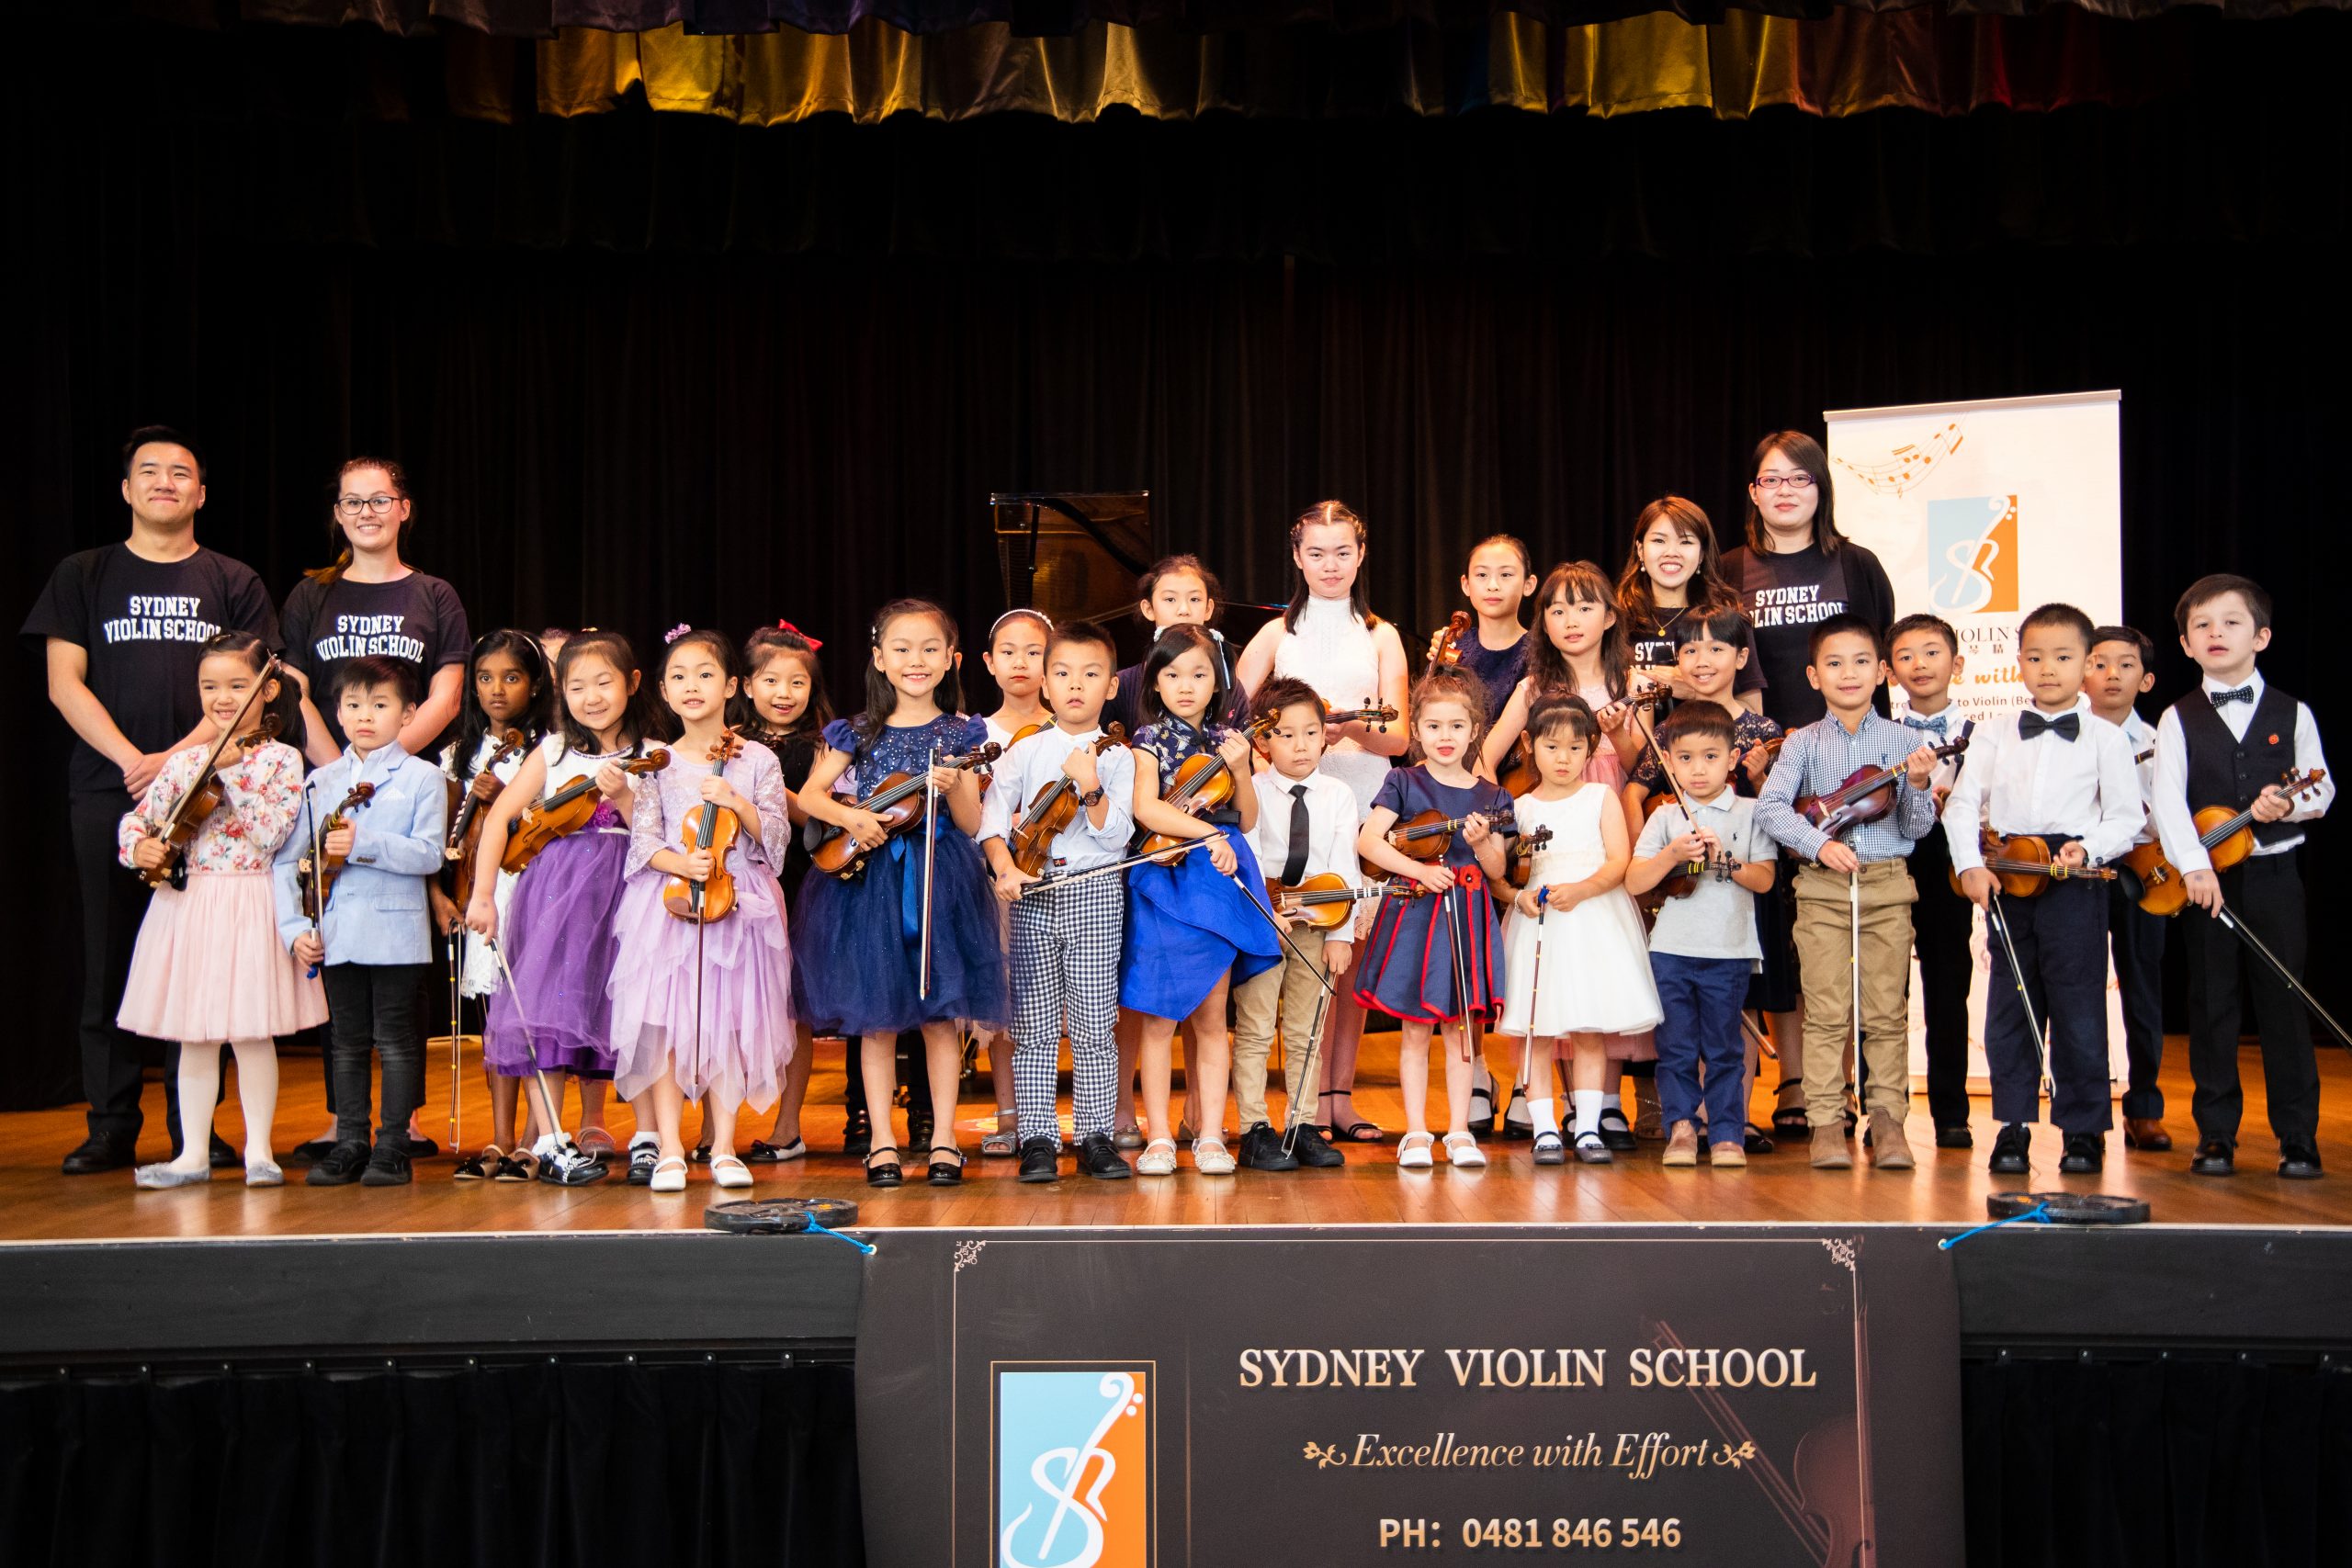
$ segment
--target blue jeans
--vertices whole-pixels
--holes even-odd
[[[1676,1122],[1694,1120],[1703,1097],[1709,1141],[1736,1142],[1744,1139],[1746,1123],[1744,1045],[1739,1017],[1754,966],[1746,959],[1690,957],[1653,951],[1650,961],[1663,1014],[1656,1036],[1658,1092],[1663,1122],[1670,1131]]]

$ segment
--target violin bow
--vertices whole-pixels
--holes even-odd
[[[454,922],[447,934],[450,948],[449,993],[451,1005],[449,1134],[452,1153],[463,1157],[459,1138],[460,1117],[459,1107],[461,1027],[460,977],[465,928],[461,920]]]
[[[1548,886],[1539,886],[1537,927],[1529,984],[1528,1023],[1524,1032],[1517,1078],[1512,1087],[1514,1095],[1532,1087],[1532,1051],[1535,1030],[1535,1009],[1540,997],[1540,981],[1544,926],[1548,914]],[[1547,1097],[1554,1087],[1547,1073]],[[1510,1102],[1507,1098],[1505,1108],[1507,1113]]]
[[[2219,905],[2210,917],[2231,931],[2274,971],[2282,983],[2336,1038],[2346,1049],[2352,1049],[2352,1035],[2309,991],[2301,981],[2276,955],[2226,905]]]
[[[919,998],[927,1001],[931,991],[933,905],[937,816],[937,793],[935,776],[938,756],[937,744],[934,739],[927,759],[925,777],[925,840],[922,876]]]

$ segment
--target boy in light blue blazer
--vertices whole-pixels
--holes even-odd
[[[306,782],[302,815],[275,861],[278,932],[297,959],[322,973],[330,1012],[330,1074],[337,1119],[334,1147],[308,1172],[309,1185],[398,1185],[411,1181],[405,1131],[423,1097],[424,1026],[420,1009],[434,945],[427,915],[426,879],[442,867],[447,807],[444,775],[432,763],[406,753],[395,739],[416,712],[413,675],[407,663],[366,656],[341,665],[332,696],[348,744],[341,757],[314,772]],[[304,904],[305,866],[340,857],[344,860],[315,923]],[[370,1151],[370,1047],[382,1064],[382,1104]],[[372,793],[349,811],[343,828],[326,831],[326,819],[363,784]]]

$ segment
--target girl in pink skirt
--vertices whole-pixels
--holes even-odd
[[[682,627],[673,634],[661,666],[660,694],[683,727],[667,768],[638,784],[628,859],[628,880],[616,912],[617,961],[608,985],[616,1086],[626,1099],[650,1092],[660,1147],[650,1187],[656,1191],[683,1191],[687,1169],[680,1130],[684,1099],[708,1096],[711,1179],[721,1188],[749,1188],[752,1175],[733,1148],[738,1109],[747,1100],[762,1111],[775,1106],[795,1041],[785,910],[777,881],[790,831],[782,773],[774,752],[763,745],[742,745],[723,763],[711,760],[740,683],[733,639]],[[724,863],[736,888],[732,911],[705,923],[673,914],[664,903],[664,885],[674,877],[707,883],[718,868],[709,852],[684,847],[681,829],[707,802],[736,814],[741,826]]]
[[[315,976],[307,976],[278,940],[272,869],[275,854],[295,827],[302,779],[301,759],[292,747],[271,739],[245,749],[231,732],[250,736],[278,693],[277,681],[262,682],[268,656],[257,637],[232,630],[206,642],[198,672],[202,708],[218,733],[172,756],[118,829],[120,860],[141,874],[160,870],[175,860],[164,836],[174,810],[213,761],[223,799],[187,842],[172,884],[156,887],[141,928],[117,1021],[132,1033],[177,1043],[181,1155],[173,1162],[139,1168],[134,1176],[139,1188],[164,1189],[209,1181],[210,1131],[220,1077],[220,1044],[226,1041],[235,1055],[245,1131],[245,1181],[255,1188],[283,1184],[270,1140],[278,1083],[273,1037],[318,1025],[327,1019],[322,987]]]

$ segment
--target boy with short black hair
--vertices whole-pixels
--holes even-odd
[[[1103,706],[1117,686],[1115,650],[1108,634],[1091,624],[1071,621],[1054,627],[1047,637],[1041,700],[1052,714],[1052,724],[1015,744],[996,762],[977,839],[995,875],[998,897],[1011,906],[1009,936],[1020,1181],[1039,1183],[1057,1180],[1060,1147],[1057,1082],[1060,1043],[1067,1034],[1071,1050],[1073,1116],[1080,1171],[1099,1179],[1127,1179],[1132,1171],[1111,1140],[1117,1086],[1116,1007],[1125,902],[1125,875],[1114,873],[1023,895],[1038,879],[1016,865],[1010,848],[1013,830],[1041,790],[1065,778],[1077,792],[1078,814],[1052,840],[1046,873],[1063,876],[1121,860],[1132,830],[1133,757],[1125,745],[1098,748]]]
[[[1973,1148],[1967,1081],[1969,1053],[1968,996],[1973,975],[1972,905],[1951,887],[1950,857],[1944,834],[1929,832],[1914,848],[1910,868],[1917,897],[1911,914],[1921,988],[1928,1108],[1938,1148]],[[1943,746],[1959,739],[1962,717],[1952,705],[1951,686],[1964,666],[1956,632],[1947,620],[1920,613],[1897,621],[1889,633],[1891,672],[1907,698],[1901,722],[1918,733],[1924,745]],[[1964,756],[1940,760],[1930,776],[1929,792],[1939,802],[1948,797],[1965,761]]]
[[[2164,1040],[2160,977],[2166,920],[2140,908],[2133,885],[2119,879],[2109,889],[2109,942],[2123,1018],[2129,1077],[2121,1105],[2126,1148],[2153,1152],[2169,1151],[2173,1143],[2163,1126],[2164,1099],[2158,1078]],[[2143,807],[2152,800],[2155,727],[2139,714],[2135,701],[2154,686],[2154,644],[2145,634],[2129,626],[2110,626],[2095,629],[2085,686],[2094,714],[2121,729],[2132,750]],[[2143,824],[2134,842],[2154,842],[2157,830],[2152,818]]]
[[[2323,1174],[2316,1141],[2319,1086],[2309,1022],[2290,989],[2260,961],[2246,962],[2235,936],[2211,917],[2226,900],[2231,913],[2300,976],[2306,953],[2304,894],[2295,853],[2307,822],[2324,814],[2334,796],[2314,719],[2307,706],[2265,681],[2255,661],[2271,639],[2271,604],[2267,593],[2245,577],[2216,573],[2192,583],[2175,612],[2182,646],[2202,671],[2200,686],[2167,709],[2158,724],[2151,800],[2165,856],[2184,876],[2188,898],[2206,913],[2188,923],[2190,1061],[2199,1143],[2190,1169],[2208,1176],[2231,1174],[2243,1104],[2236,1057],[2241,1015],[2240,964],[2245,963],[2260,1032],[2269,1121],[2280,1145],[2280,1176],[2313,1179]],[[2193,811],[2214,805],[2253,812],[2256,846],[2246,861],[2218,875],[2199,839]],[[2290,796],[2278,787],[2283,776],[2314,770],[2324,774],[2314,789]]]
[[[1324,987],[1346,974],[1353,956],[1357,906],[1350,905],[1347,918],[1321,935],[1300,926],[1280,963],[1234,988],[1233,1084],[1243,1132],[1239,1164],[1263,1172],[1343,1166],[1344,1156],[1328,1141],[1316,1120],[1315,1080],[1305,1077],[1315,1049],[1317,1010],[1329,1021]],[[1363,885],[1354,847],[1362,818],[1353,790],[1318,767],[1327,740],[1324,705],[1312,688],[1293,677],[1267,681],[1252,704],[1257,716],[1274,719],[1265,742],[1269,764],[1250,780],[1260,797],[1251,847],[1271,882],[1295,886],[1310,877],[1335,873],[1350,889]],[[1266,1066],[1278,1017],[1283,1046],[1288,1136],[1272,1127],[1265,1104]]]
[[[2104,1134],[2112,1120],[2108,1084],[2105,1014],[2107,893],[2091,880],[2053,875],[2034,897],[1999,901],[1995,874],[1985,868],[1981,834],[2033,835],[2048,842],[2054,865],[2083,871],[2123,855],[2145,818],[2128,743],[2118,728],[2094,716],[2081,692],[2095,626],[2085,614],[2070,604],[2050,604],[2030,612],[2018,627],[2018,663],[2031,705],[1986,720],[1974,731],[1970,759],[1945,806],[1945,836],[1964,891],[1995,921],[1985,1042],[1996,1119],[2002,1124],[1988,1168],[1996,1174],[2023,1174],[2030,1169],[2030,1125],[2039,1119],[2043,1043],[2035,1029],[2047,1029],[2052,1118],[2064,1135],[2061,1172],[2089,1175],[2103,1168]]]
[[[1908,1169],[1914,1163],[1902,1125],[1908,1103],[1907,1017],[1905,998],[1914,890],[1905,863],[1916,841],[1933,828],[1936,809],[1928,786],[1937,759],[1911,729],[1874,711],[1873,697],[1887,675],[1883,645],[1874,626],[1854,615],[1826,618],[1813,629],[1807,679],[1825,697],[1825,717],[1790,734],[1755,807],[1756,820],[1778,843],[1806,861],[1796,876],[1796,938],[1804,998],[1803,1067],[1815,1168],[1850,1168],[1843,1122],[1843,1053],[1860,1014],[1874,1166],[1883,1169]],[[1798,797],[1827,795],[1859,770],[1894,769],[1885,812],[1830,835],[1796,810]],[[1854,947],[1859,945],[1860,997],[1856,998]]]

